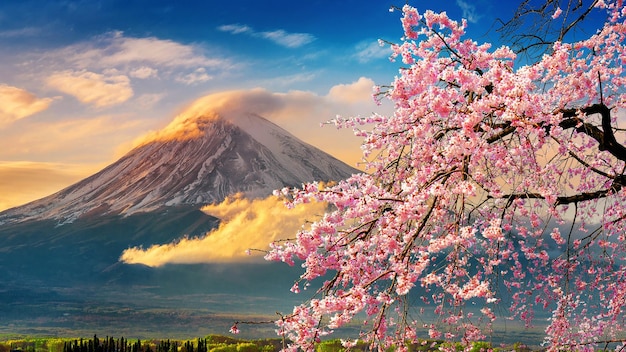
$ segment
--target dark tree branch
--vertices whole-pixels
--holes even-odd
[[[564,129],[571,128],[576,128],[577,131],[584,133],[593,138],[599,143],[598,149],[601,151],[607,151],[620,160],[626,161],[626,148],[616,140],[611,124],[610,108],[603,104],[595,104],[580,110],[586,115],[601,114],[601,122],[602,130],[591,124],[582,122],[577,116],[578,109],[570,109],[562,111],[564,119],[559,125]]]
[[[577,132],[585,134],[594,139],[598,142],[598,149],[601,151],[607,151],[619,160],[626,161],[626,147],[617,141],[611,123],[610,109],[605,104],[595,104],[590,106],[579,109],[569,109],[558,111],[563,114],[563,119],[559,124],[560,128],[567,129],[574,128]],[[489,144],[494,143],[515,132],[517,128],[508,123],[496,125],[502,130],[495,134],[486,138],[486,140]],[[591,123],[585,122],[577,116],[580,110],[586,115],[601,114],[601,129]],[[546,132],[550,131],[551,126],[546,126]]]
[[[598,142],[598,149],[601,151],[607,151],[619,160],[626,161],[626,148],[616,140],[611,123],[610,109],[605,104],[596,104],[580,109],[569,109],[560,111],[564,118],[559,125],[563,129],[574,129],[580,133],[584,133]],[[612,176],[599,170],[592,168],[593,171],[613,180],[611,186],[607,188],[591,192],[585,192],[568,196],[561,196],[557,197],[554,205],[561,205],[575,203],[608,197],[609,196],[618,192],[626,185],[626,175],[622,175]],[[498,133],[487,138],[487,143],[493,143],[515,132],[516,127],[509,124],[499,125],[502,129]],[[503,196],[498,198],[508,199],[509,203],[517,199],[545,199],[544,196],[538,193],[517,193]],[[579,116],[580,111],[587,116],[594,114],[601,114],[601,128],[582,120]],[[584,165],[590,166],[574,154],[569,154]],[[546,126],[546,130],[549,132],[551,126]],[[490,196],[487,198],[494,198]]]
[[[604,198],[620,191],[626,183],[626,176],[621,175],[614,179],[612,186],[608,189],[599,190],[594,192],[585,192],[569,196],[561,196],[557,197],[554,206],[569,204]],[[499,198],[508,200],[509,204],[516,199],[545,199],[545,197],[538,193],[515,193],[497,197]],[[494,199],[495,197],[488,196],[488,198]]]
[[[518,53],[524,53],[532,59],[538,59],[544,53],[550,51],[553,44],[558,41],[563,41],[567,35],[578,29],[582,29],[581,23],[587,19],[594,10],[598,0],[580,0],[576,1],[546,0],[535,2],[526,0],[521,2],[511,19],[505,20],[498,19],[500,26],[496,30],[502,37],[512,41],[512,47]],[[559,6],[563,12],[559,19],[553,19],[552,15]]]
[[[569,151],[569,153],[567,153],[581,164],[588,169],[589,169],[596,173],[609,179],[615,178],[616,176],[615,175],[611,175],[590,165],[572,151]]]
[[[502,130],[496,134],[491,136],[487,138],[487,142],[490,144],[502,139],[508,135],[509,135],[516,131],[516,127],[510,125],[512,124],[508,123],[502,126]]]
[[[561,28],[561,33],[558,38],[557,41],[561,41],[563,40],[565,35],[573,28],[587,17],[589,14],[594,8],[598,1],[599,0],[594,0],[581,15],[565,27]],[[574,11],[582,6],[582,1],[580,1],[578,5],[573,9]]]

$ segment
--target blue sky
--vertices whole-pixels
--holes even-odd
[[[261,89],[267,97],[281,102],[279,108],[265,112],[267,117],[301,138],[354,165],[359,155],[358,140],[329,128],[318,128],[319,124],[337,115],[366,115],[375,111],[388,112],[389,106],[376,107],[370,96],[373,84],[389,84],[398,72],[399,64],[388,61],[389,50],[377,45],[378,38],[398,42],[402,35],[399,12],[389,12],[390,5],[401,5],[405,2],[352,0],[336,1],[165,1],[107,0],[97,1],[3,0],[0,4],[0,204],[0,210],[47,195],[98,170],[126,153],[141,136],[165,126],[192,101],[208,94],[236,90],[241,94],[253,88]],[[498,36],[493,29],[495,18],[509,16],[516,5],[510,2],[449,0],[445,1],[415,1],[410,3],[420,9],[447,10],[451,18],[468,18],[470,35],[479,42],[497,40]]]

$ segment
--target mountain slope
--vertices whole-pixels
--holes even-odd
[[[134,149],[117,161],[96,174],[48,197],[0,213],[0,224],[45,219],[54,219],[60,224],[72,222],[81,217],[109,214],[128,215],[138,212],[154,211],[165,206],[182,205],[200,205],[222,201],[226,196],[241,192],[248,197],[263,197],[284,186],[297,186],[304,182],[337,180],[342,179],[357,171],[329,155],[301,141],[278,126],[256,114],[239,112],[233,116],[226,116],[213,112],[205,112],[200,117],[183,114],[163,130],[158,132],[148,141]]]
[[[299,186],[302,182],[340,180],[357,171],[325,153],[303,142],[269,121],[230,101],[215,102],[215,96],[208,96],[194,104],[163,129],[149,135],[134,149],[101,171],[48,197],[0,213],[0,321],[0,332],[18,332],[57,335],[70,332],[72,336],[88,333],[136,335],[152,331],[161,334],[198,332],[198,336],[227,331],[235,316],[241,317],[245,314],[269,314],[290,309],[297,298],[288,290],[300,270],[277,263],[243,263],[235,262],[162,266],[157,268],[119,263],[120,254],[129,247],[147,247],[156,243],[172,243],[184,237],[202,236],[218,226],[220,220],[201,211],[203,204],[220,202],[229,195],[241,193],[248,197],[264,197],[285,186]],[[185,311],[203,312],[203,324],[186,318]]]

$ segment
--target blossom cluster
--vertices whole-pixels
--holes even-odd
[[[507,317],[533,325],[537,310],[552,312],[545,339],[547,349],[592,349],[595,344],[624,337],[626,297],[626,195],[625,158],[613,136],[618,112],[626,108],[624,64],[626,60],[626,14],[620,1],[597,2],[610,14],[602,29],[587,39],[573,43],[556,42],[551,51],[535,64],[520,65],[514,52],[505,46],[496,48],[464,38],[467,24],[430,11],[422,13],[407,5],[402,8],[403,42],[392,46],[394,59],[401,59],[404,66],[386,95],[395,105],[394,115],[334,120],[339,127],[352,128],[363,137],[364,156],[377,155],[367,163],[367,171],[331,186],[312,184],[279,192],[289,205],[315,200],[331,204],[331,209],[320,220],[301,230],[294,241],[274,244],[266,259],[302,265],[304,272],[292,290],[298,293],[300,284],[323,278],[318,297],[298,306],[278,322],[278,332],[294,342],[290,349],[311,350],[315,341],[356,320],[362,321],[362,333],[354,338],[369,342],[373,348],[405,350],[421,336],[459,341],[470,347],[472,341],[483,339],[492,331],[498,305],[507,309]],[[355,339],[343,341],[346,347],[354,346]]]

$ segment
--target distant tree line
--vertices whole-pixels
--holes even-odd
[[[278,338],[245,340],[219,335],[209,335],[204,338],[199,338],[195,341],[171,340],[156,340],[152,339],[144,341],[138,340],[132,342],[125,338],[114,339],[112,336],[101,339],[94,335],[93,339],[78,339],[51,337],[5,341],[0,341],[0,352],[130,352],[276,352],[285,347],[285,343],[291,343]],[[461,344],[439,340],[423,340],[419,343],[409,346],[409,352],[432,352],[444,350],[462,350]],[[315,346],[315,352],[344,352],[345,350],[339,339],[320,341]],[[492,349],[495,351],[532,352],[527,346],[518,343],[507,347]],[[474,343],[471,351],[485,351],[492,348],[491,343],[483,341]],[[368,343],[360,342],[349,350],[355,352],[370,351]]]
[[[204,338],[198,338],[194,340],[158,340],[154,339],[142,340],[130,340],[124,337],[116,338],[108,336],[100,338],[95,334],[92,339],[84,338],[76,338],[40,337],[0,341],[0,352],[274,352],[282,349],[284,341],[278,338],[251,340],[244,340],[218,335],[209,335]]]
[[[123,337],[116,339],[108,336],[102,340],[95,335],[92,339],[86,340],[82,338],[64,342],[63,352],[208,352],[207,345],[207,339],[198,338],[196,343],[188,341],[181,345],[178,341],[163,340],[156,343],[144,343],[139,339],[135,342],[131,342]]]

